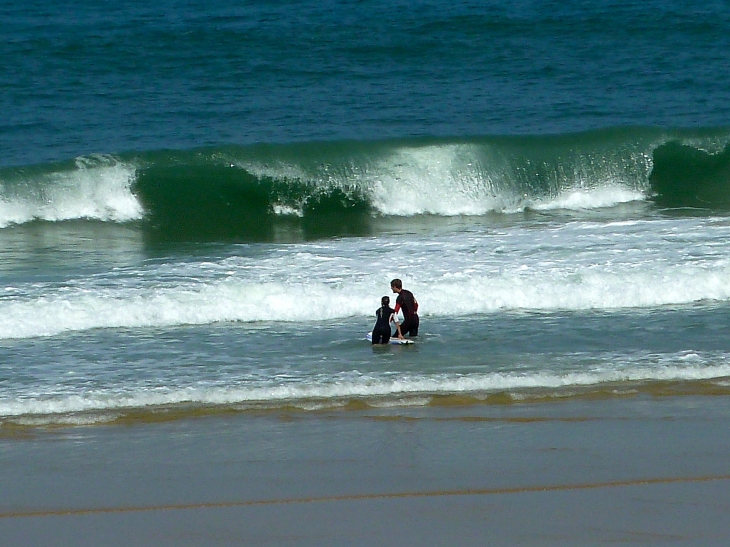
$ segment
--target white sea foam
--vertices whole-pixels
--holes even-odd
[[[536,202],[531,204],[532,209],[543,210],[568,209],[572,210],[605,208],[635,201],[642,201],[647,198],[644,193],[618,185],[609,185],[591,189],[582,189],[568,190],[553,199]]]
[[[85,426],[102,424],[112,422],[120,416],[119,414],[102,412],[100,413],[78,413],[74,410],[69,413],[59,415],[55,413],[40,415],[32,415],[22,416],[14,420],[14,423],[25,426],[34,427],[55,426],[59,425],[64,426]]]
[[[144,212],[141,205],[131,190],[136,171],[134,167],[108,158],[79,158],[76,163],[76,169],[35,176],[25,181],[17,181],[12,185],[6,184],[0,199],[0,228],[13,224],[20,224],[34,220],[58,221],[84,218],[97,220],[122,222],[141,218]]]
[[[301,208],[297,208],[290,206],[282,204],[276,203],[273,207],[274,214],[281,216],[303,217],[303,213]]]
[[[497,392],[536,389],[557,389],[582,388],[617,382],[684,381],[708,380],[730,376],[730,365],[724,363],[711,365],[703,359],[699,362],[684,365],[660,363],[654,366],[636,364],[624,368],[562,373],[550,372],[453,375],[449,374],[404,376],[389,378],[367,375],[352,379],[321,382],[312,380],[282,385],[223,387],[193,387],[145,389],[124,392],[100,391],[88,394],[57,395],[40,398],[26,397],[10,400],[0,400],[0,417],[23,416],[27,425],[42,425],[59,422],[47,416],[62,415],[62,423],[75,424],[99,423],[112,418],[94,412],[183,404],[230,405],[257,403],[293,404],[301,408],[314,410],[335,405],[340,401],[355,398],[392,398],[391,404],[379,399],[375,405],[411,405],[428,404],[430,395],[447,394],[467,394],[476,395]],[[79,418],[67,415],[80,412],[93,412]]]
[[[263,321],[308,322],[372,315],[375,298],[383,289],[373,280],[341,286],[318,282],[256,284],[233,279],[204,285],[185,285],[135,290],[119,290],[59,289],[29,300],[7,298],[0,303],[0,338],[24,338],[97,328],[169,326],[187,324],[206,324],[224,321],[258,322]],[[503,272],[494,275],[444,274],[429,282],[423,281],[413,287],[418,296],[422,315],[448,316],[494,312],[500,310],[573,310],[635,308],[685,304],[705,300],[730,301],[730,266],[717,271],[687,266],[668,271],[622,271],[610,272],[589,269],[552,273],[531,269]]]
[[[637,308],[680,305],[704,301],[730,302],[730,242],[730,225],[705,219],[660,219],[618,223],[570,223],[539,230],[516,228],[495,233],[469,232],[419,238],[383,237],[376,239],[355,238],[327,242],[267,247],[254,255],[146,265],[61,283],[16,284],[0,298],[0,338],[27,338],[97,328],[154,327],[234,321],[249,322],[271,321],[306,322],[371,316],[381,295],[388,293],[387,280],[401,276],[400,264],[407,264],[407,285],[417,295],[423,317],[491,313],[501,310],[571,310]]]

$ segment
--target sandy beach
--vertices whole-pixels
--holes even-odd
[[[642,397],[557,403],[313,412],[242,413],[158,423],[5,431],[0,442],[0,535],[5,546],[125,545],[300,545],[584,545],[726,545],[730,534],[730,468],[727,457],[729,400],[724,397]]]

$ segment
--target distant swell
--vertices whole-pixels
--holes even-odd
[[[221,239],[270,240],[279,232],[293,227],[309,236],[331,236],[368,233],[381,217],[485,215],[556,209],[585,210],[610,207],[630,201],[651,200],[661,207],[730,210],[730,130],[723,128],[700,130],[664,130],[653,128],[613,128],[577,134],[525,137],[481,137],[450,139],[409,139],[378,141],[349,141],[276,145],[233,146],[187,151],[137,153],[81,158],[73,162],[0,170],[0,228],[39,220],[55,222],[76,219],[116,222],[140,221],[152,236],[174,240]]]

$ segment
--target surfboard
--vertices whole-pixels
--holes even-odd
[[[389,341],[390,344],[399,345],[410,345],[416,343],[412,340],[408,339],[400,339],[396,337],[391,337]],[[372,332],[368,332],[366,336],[367,341],[372,342]]]

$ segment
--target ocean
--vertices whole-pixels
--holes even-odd
[[[0,48],[0,434],[38,428],[182,419],[193,416],[267,411],[308,412],[356,409],[599,401],[614,398],[729,395],[730,379],[730,4],[720,1],[474,2],[282,2],[244,1],[76,2],[72,7],[34,0],[0,7],[5,23]],[[392,278],[401,278],[420,302],[421,332],[414,346],[372,347],[365,339]]]

